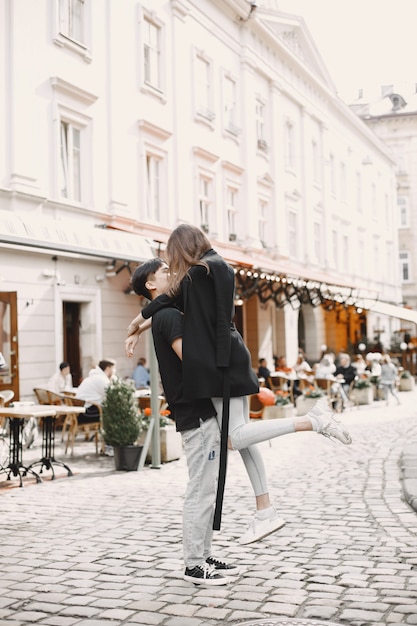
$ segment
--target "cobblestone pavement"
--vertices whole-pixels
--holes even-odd
[[[0,476],[1,535],[0,550],[0,626],[25,626],[31,624],[58,626],[154,625],[163,626],[216,626],[266,618],[327,620],[356,626],[404,625],[417,624],[417,514],[403,499],[400,463],[403,447],[417,441],[417,392],[403,393],[401,407],[385,407],[380,401],[369,408],[352,409],[342,414],[354,440],[351,447],[335,444],[314,433],[293,434],[261,445],[270,480],[270,490],[276,507],[287,522],[281,530],[255,545],[239,546],[237,539],[253,516],[254,500],[238,453],[230,453],[222,528],[215,536],[215,555],[240,564],[243,574],[226,588],[207,589],[194,586],[182,580],[181,541],[182,498],[186,481],[186,467],[184,458],[155,469],[146,468],[140,472],[114,472],[112,458],[94,456],[92,444],[77,443],[76,452],[89,452],[66,459],[76,475],[69,477],[60,471],[58,480],[50,481],[47,473],[42,485],[25,478],[23,488],[14,487]],[[38,456],[39,448],[24,454]]]

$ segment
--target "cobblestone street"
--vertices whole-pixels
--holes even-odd
[[[1,524],[0,565],[1,569],[0,626],[46,625],[55,626],[113,626],[133,624],[167,626],[217,626],[270,617],[315,619],[350,625],[417,624],[417,515],[403,499],[400,462],[403,446],[417,440],[417,392],[401,393],[402,406],[386,408],[381,401],[370,407],[353,408],[342,415],[353,437],[353,445],[346,447],[332,442],[312,432],[286,436],[261,445],[270,480],[270,490],[275,506],[287,523],[280,531],[253,545],[239,546],[237,539],[252,518],[254,499],[238,453],[230,453],[222,528],[215,536],[215,555],[242,565],[242,575],[227,587],[212,589],[196,587],[182,580],[181,527],[182,497],[186,482],[185,458],[163,465],[161,469],[146,468],[140,472],[114,472],[112,457],[64,457],[75,472],[72,478],[63,473],[53,482],[46,473],[42,485],[26,480],[22,489],[0,481]],[[89,445],[82,442],[76,444],[76,454]]]

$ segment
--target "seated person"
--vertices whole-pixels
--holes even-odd
[[[134,370],[132,375],[133,381],[134,379],[136,389],[149,389],[150,383],[150,375],[149,371],[146,367],[146,359],[142,356],[138,361],[137,365]]]
[[[342,396],[344,403],[348,400],[348,396],[351,383],[353,382],[357,374],[355,368],[352,366],[349,354],[340,354],[339,362],[339,366],[335,369],[335,376],[344,379],[344,383],[341,383],[341,388]]]
[[[70,371],[70,365],[66,362],[62,362],[59,366],[59,371],[52,375],[47,384],[46,389],[57,394],[61,394],[65,391],[72,391],[73,387],[72,377]]]
[[[321,361],[314,366],[314,372],[315,378],[324,379],[332,378],[335,372],[336,368],[333,358],[330,354],[326,354],[322,357]]]
[[[276,371],[280,371],[288,375],[290,375],[294,374],[294,369],[290,367],[287,366],[286,358],[283,356],[281,356],[276,359],[275,364],[275,369]]]
[[[111,360],[101,360],[98,365],[90,371],[88,376],[82,381],[76,391],[76,398],[84,401],[86,410],[85,414],[78,417],[78,423],[88,423],[101,420],[99,410],[96,404],[101,406],[105,397],[106,389],[110,383],[111,378],[115,375],[116,365],[115,361]]]
[[[258,378],[263,378],[265,381],[265,387],[271,389],[272,385],[271,380],[271,373],[266,364],[266,359],[262,358],[258,360],[260,361],[259,362],[258,373],[257,371]]]

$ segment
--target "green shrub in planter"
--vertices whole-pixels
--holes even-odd
[[[353,387],[356,389],[363,389],[370,388],[372,384],[368,379],[359,379],[356,381],[355,382]]]
[[[138,439],[142,431],[141,415],[138,410],[134,384],[130,382],[116,379],[107,387],[105,399],[102,405],[102,411],[103,431],[105,442],[114,447],[134,445]]]
[[[411,378],[411,374],[410,371],[406,370],[405,370],[401,372],[400,378],[405,379],[409,379]]]

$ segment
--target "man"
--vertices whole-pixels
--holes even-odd
[[[183,317],[181,312],[173,307],[168,307],[156,313],[152,319],[152,334],[163,387],[172,417],[176,423],[177,431],[181,432],[188,467],[189,479],[184,502],[183,515],[183,551],[185,567],[184,579],[195,584],[210,586],[224,585],[231,581],[230,576],[239,574],[239,568],[215,559],[211,553],[213,519],[219,456],[220,434],[215,412],[211,399],[201,399],[187,402],[183,401],[182,380],[182,345]],[[168,284],[168,266],[158,257],[141,265],[136,269],[132,278],[132,287],[136,293],[151,300],[166,292]]]
[[[259,362],[258,373],[257,371],[258,378],[263,378],[265,382],[265,387],[269,388],[270,389],[272,388],[271,373],[269,369],[267,367],[266,360],[265,358],[261,358],[260,360],[259,358]]]
[[[84,415],[80,415],[78,419],[79,423],[85,423],[91,421],[99,421],[100,417],[100,413],[99,409],[96,405],[102,405],[105,395],[106,389],[110,383],[111,378],[115,375],[116,367],[115,361],[111,360],[101,360],[97,366],[91,370],[86,378],[80,384],[76,391],[76,398],[85,401],[85,405],[86,411]]]
[[[134,370],[132,375],[133,381],[134,379],[136,389],[148,389],[150,384],[150,375],[149,371],[146,367],[146,359],[142,356],[138,361],[137,365]]]
[[[343,401],[343,408],[345,408],[348,402],[351,382],[352,383],[356,377],[356,372],[355,368],[351,364],[351,360],[348,354],[342,353],[339,358],[339,364],[335,371],[335,376],[344,381],[340,383],[341,387],[341,393]]]
[[[64,391],[72,391],[73,386],[72,377],[70,371],[70,364],[67,362],[62,362],[59,366],[59,372],[56,372],[49,380],[47,384],[46,389],[57,394],[60,394]]]

